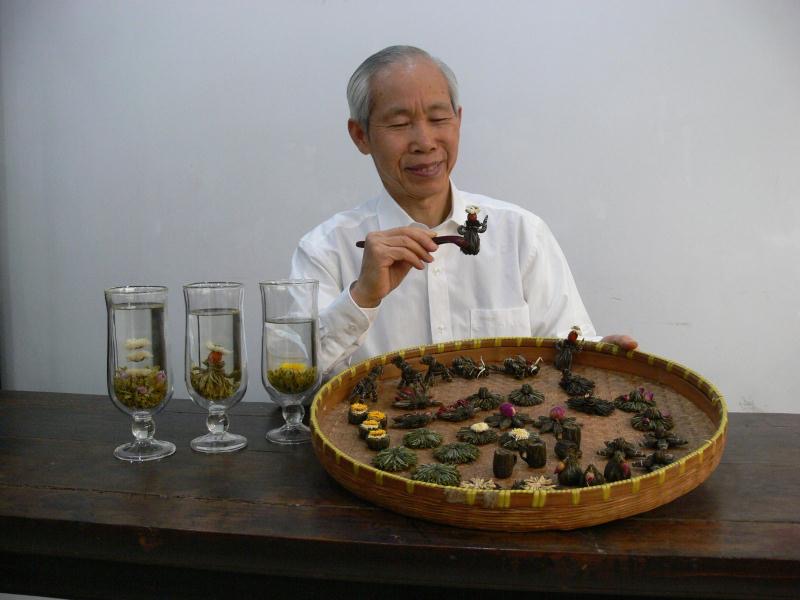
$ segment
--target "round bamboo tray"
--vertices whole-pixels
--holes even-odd
[[[408,516],[461,527],[501,531],[564,530],[595,525],[648,511],[671,501],[699,486],[716,469],[724,449],[727,431],[727,411],[724,399],[714,386],[692,370],[668,360],[638,351],[624,352],[612,344],[585,342],[574,360],[572,372],[588,376],[597,382],[595,394],[608,400],[641,385],[655,391],[659,408],[668,407],[676,422],[674,432],[690,441],[686,447],[669,449],[678,460],[650,474],[635,468],[631,479],[593,487],[558,490],[482,490],[435,485],[412,480],[408,472],[396,474],[375,469],[369,462],[374,455],[358,437],[355,426],[347,424],[348,396],[355,384],[375,365],[386,365],[379,383],[380,395],[377,408],[390,416],[407,412],[388,408],[395,393],[400,371],[390,362],[398,354],[419,370],[425,368],[418,359],[429,353],[448,366],[454,357],[465,356],[491,364],[501,364],[505,357],[521,354],[531,361],[540,356],[545,360],[538,376],[520,381],[497,372],[485,379],[437,384],[433,389],[436,399],[447,405],[463,395],[467,385],[472,393],[483,385],[504,394],[526,382],[545,392],[546,405],[517,409],[534,417],[548,413],[550,405],[564,404],[567,396],[556,386],[561,374],[552,366],[555,338],[499,338],[467,340],[407,349],[373,358],[346,370],[327,382],[315,396],[311,409],[314,450],[326,471],[344,487],[368,501]],[[643,436],[628,425],[631,414],[619,412],[615,422],[609,417],[592,417],[568,409],[568,413],[584,423],[582,467],[592,462],[603,472],[604,459],[595,455],[596,449],[604,447],[602,441],[621,436],[638,441]],[[495,445],[482,448],[482,463],[462,468],[462,480],[472,476],[492,477],[490,456]],[[549,459],[545,469],[534,471],[519,459],[515,468],[516,478],[553,473],[552,436],[542,435],[547,441]],[[394,447],[408,430],[389,429]],[[471,421],[447,426],[459,427],[484,418],[490,412],[482,412]],[[511,480],[499,481],[507,488]],[[436,462],[421,457],[419,462]],[[597,428],[594,437],[586,434]]]

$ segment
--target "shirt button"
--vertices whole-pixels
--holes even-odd
[[[441,268],[439,267],[434,267],[433,271],[435,275],[439,275],[441,272]]]
[[[441,325],[440,324],[437,328],[437,330],[441,333],[445,331],[445,326]]]

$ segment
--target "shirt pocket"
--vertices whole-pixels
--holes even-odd
[[[475,338],[504,337],[525,337],[531,335],[530,314],[528,304],[515,308],[493,309],[470,309],[470,337]]]

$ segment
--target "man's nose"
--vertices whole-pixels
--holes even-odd
[[[415,123],[412,132],[411,149],[415,152],[430,152],[436,148],[436,142],[431,125],[425,121],[420,121]]]

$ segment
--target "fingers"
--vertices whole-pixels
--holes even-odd
[[[636,349],[638,346],[638,342],[631,336],[623,334],[612,334],[602,338],[601,342],[614,344],[627,351]]]
[[[379,240],[400,239],[413,240],[430,252],[434,251],[439,247],[432,239],[437,235],[435,231],[422,229],[414,227],[403,227],[386,230],[373,232],[367,235],[367,239],[372,238]]]
[[[433,261],[432,253],[439,247],[432,239],[436,234],[432,231],[410,227],[405,227],[371,233],[366,236],[360,274],[351,290],[351,295],[359,306],[376,306],[381,300],[401,283],[412,267],[423,271],[425,264]]]
[[[415,241],[429,252],[433,252],[438,248],[438,244],[433,242],[433,238],[437,235],[435,231],[413,227],[401,227],[380,232],[376,232],[387,237],[396,237],[407,238]]]
[[[433,257],[420,247],[395,246],[389,245],[384,250],[383,256],[387,259],[387,267],[399,262],[404,262],[419,270],[424,269],[425,263],[432,262]]]
[[[382,243],[387,246],[386,250],[387,254],[398,259],[407,260],[410,255],[412,258],[410,262],[415,263],[421,263],[422,261],[429,263],[433,261],[433,257],[430,252],[424,246],[414,239],[402,236],[392,236],[383,240]]]
[[[423,262],[429,263],[433,261],[431,253],[436,251],[438,245],[431,239],[435,236],[435,232],[408,227],[389,230],[374,232],[367,235],[365,242],[365,260],[371,261],[375,259],[383,266],[389,266],[393,261],[405,260],[417,268],[424,268]],[[402,252],[403,248],[409,252]]]

